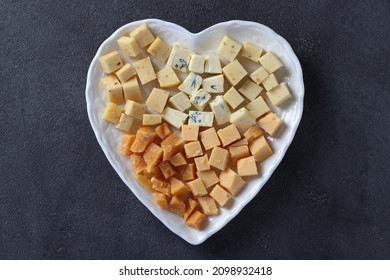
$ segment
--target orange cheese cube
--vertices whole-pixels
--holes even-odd
[[[155,202],[159,208],[166,210],[168,209],[168,203],[167,196],[165,194],[161,193],[157,193],[159,192],[155,193]]]
[[[171,190],[171,194],[175,196],[182,196],[186,195],[191,192],[190,188],[185,184],[181,181],[175,178],[176,177],[171,177],[170,180]]]
[[[205,220],[206,222],[207,216],[200,212],[196,210],[195,210],[191,216],[190,216],[186,222],[187,225],[199,230],[200,229],[203,227]]]
[[[120,152],[122,155],[126,155],[130,156],[132,153],[130,150],[130,148],[133,143],[135,139],[135,135],[133,134],[123,134],[120,147]]]
[[[226,170],[220,173],[220,178],[219,176],[220,181],[220,185],[230,192],[233,196],[235,196],[241,191],[245,184],[245,181],[236,173],[232,170],[228,168]]]
[[[248,157],[250,154],[248,147],[243,145],[244,146],[231,147],[230,145],[229,149],[229,153],[231,158],[237,160],[241,158]]]
[[[166,139],[161,142],[161,147],[163,150],[163,160],[169,160],[170,157],[181,151],[183,142],[182,140],[177,134],[173,133],[166,138]]]
[[[193,163],[188,164],[182,165],[177,167],[178,175],[179,179],[183,181],[185,181],[194,180],[196,177],[195,168],[195,164]]]
[[[170,190],[170,186],[169,183],[164,180],[154,177],[152,177],[151,180],[152,184],[152,188],[159,192],[160,192],[168,196],[172,195],[171,194]]]
[[[172,134],[171,130],[169,129],[169,125],[166,123],[164,123],[155,128],[155,130],[159,137],[163,140],[164,140],[171,134]]]
[[[259,119],[258,123],[260,127],[266,131],[269,135],[274,136],[283,123],[283,121],[275,114],[271,112],[272,113],[270,113]]]
[[[226,170],[229,154],[229,152],[225,149],[219,147],[215,147],[212,151],[209,161],[209,165],[222,171]]]
[[[197,172],[197,176],[201,179],[206,188],[210,188],[211,187],[219,182],[219,179],[214,170],[207,170],[205,171],[201,171]]]
[[[239,175],[244,177],[245,176],[253,176],[258,175],[257,165],[253,156],[249,156],[249,157],[239,159],[237,162],[237,170]]]
[[[190,142],[184,145],[184,147],[185,153],[187,158],[191,158],[203,155],[202,147],[201,146],[199,141],[195,141],[197,142]]]
[[[198,157],[194,159],[194,162],[196,166],[197,170],[197,171],[201,171],[210,170],[210,166],[208,162],[208,157],[206,153],[204,156]]]
[[[173,196],[170,202],[168,207],[169,211],[170,211],[175,214],[181,217],[183,217],[185,212],[185,204],[179,197],[175,196]]]
[[[184,155],[180,152],[178,153],[173,156],[169,158],[170,163],[176,167],[187,164],[186,157],[185,159]]]
[[[209,216],[218,214],[218,209],[214,199],[213,198],[208,196],[203,196],[205,197],[198,197],[197,200],[204,214]]]
[[[217,146],[220,146],[221,144],[217,134],[214,128],[213,127],[199,133],[200,139],[206,151],[211,149]]]
[[[247,145],[249,144],[247,139],[245,138],[244,138],[240,140],[235,142],[234,143],[229,145],[231,147],[235,147],[240,146]]]
[[[143,175],[139,174],[138,174],[136,178],[139,183],[148,191],[154,193],[155,191],[152,187],[152,183],[150,179],[150,178],[147,177]]]
[[[138,174],[145,170],[146,166],[146,164],[142,156],[143,155],[137,154],[134,154],[130,155],[130,160],[134,170],[136,174]]]
[[[136,153],[140,153],[144,152],[149,145],[149,144],[153,142],[154,138],[158,135],[155,132],[149,129],[145,128],[141,128],[136,132],[136,137],[130,149],[132,153],[133,152]]]
[[[198,207],[198,203],[194,200],[190,198],[189,197],[187,202],[186,209],[184,216],[184,220],[187,221],[189,217]]]
[[[175,168],[171,165],[169,161],[162,161],[158,166],[160,169],[165,179],[169,179],[170,178],[176,174],[176,172]]]
[[[249,148],[256,161],[261,162],[265,160],[270,157],[273,153],[272,149],[271,148],[267,142],[264,136],[261,136],[261,137],[252,142],[249,146]]]
[[[181,135],[184,142],[189,142],[196,141],[198,140],[199,126],[197,125],[183,125],[181,129],[182,135]]]
[[[231,199],[231,195],[227,191],[217,184],[210,193],[210,195],[218,204],[221,207],[225,206],[230,200]]]
[[[222,129],[219,129],[217,133],[222,143],[223,148],[224,147],[242,138],[239,132],[234,124],[232,124]]]
[[[253,125],[247,129],[244,134],[244,136],[248,141],[250,143],[257,139],[263,135],[263,132],[257,126]]]
[[[201,179],[199,178],[198,178],[194,180],[187,183],[187,184],[191,190],[192,194],[195,196],[202,196],[207,194],[208,193]]]
[[[163,151],[162,151],[161,147],[160,147],[154,143],[150,143],[150,144],[146,150],[143,155],[143,157],[146,163],[149,167],[153,167],[156,166],[160,159],[161,159]]]

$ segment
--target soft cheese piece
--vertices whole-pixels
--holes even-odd
[[[259,68],[255,70],[251,75],[250,73],[250,78],[257,84],[259,85],[261,83],[267,78],[269,74],[268,73],[265,69],[264,67],[260,66]]]
[[[146,108],[147,107],[143,104],[138,103],[131,100],[127,100],[125,107],[125,114],[129,115],[140,120],[141,120]]]
[[[211,166],[222,171],[223,171],[226,169],[229,156],[229,152],[225,149],[219,147],[215,147],[215,149],[214,147],[210,156],[209,163],[210,167]]]
[[[257,162],[261,162],[265,160],[270,157],[273,153],[272,149],[271,148],[267,142],[264,136],[261,136],[261,137],[253,141],[249,146],[249,148],[252,154]]]
[[[258,125],[267,133],[272,136],[274,136],[283,123],[283,121],[275,114],[271,112],[270,112],[258,120]]]
[[[194,162],[196,166],[196,168],[198,172],[201,171],[210,170],[210,166],[208,162],[208,157],[206,153],[204,156],[199,156],[201,157],[194,158]]]
[[[235,109],[245,100],[234,87],[231,87],[223,96],[223,98],[229,105],[233,110]]]
[[[235,196],[242,190],[245,184],[245,181],[236,173],[232,170],[228,168],[226,170],[220,173],[220,178],[219,176],[220,181],[220,185],[225,189],[232,195]]]
[[[245,42],[241,51],[241,56],[252,60],[256,62],[258,61],[263,51],[263,49],[252,44],[248,42]]]
[[[102,69],[105,73],[109,74],[123,67],[123,63],[121,58],[118,52],[117,51],[113,51],[105,55],[99,57],[99,61]]]
[[[208,104],[208,102],[211,98],[211,96],[206,90],[202,89],[201,89],[191,96],[190,101],[199,111],[203,111]]]
[[[169,103],[176,109],[182,112],[183,112],[190,108],[191,107],[191,103],[189,99],[185,93],[181,92],[178,93],[169,99]]]
[[[199,141],[194,141],[196,142],[190,142],[184,145],[184,149],[186,156],[188,159],[191,158],[196,157],[204,155],[203,154],[202,148]]]
[[[157,37],[156,38],[150,45],[147,50],[148,53],[157,58],[160,62],[165,63],[167,60],[172,50],[169,45],[166,44],[161,38]]]
[[[142,50],[138,44],[135,38],[134,38],[123,36],[117,40],[117,42],[121,49],[127,56],[131,57],[135,57],[139,55]]]
[[[220,44],[217,50],[217,54],[225,59],[229,61],[233,61],[236,57],[237,55],[240,51],[242,47],[240,44],[230,38],[226,35],[225,35]]]
[[[273,73],[266,78],[264,79],[262,83],[266,91],[269,91],[278,85],[279,83],[277,79]]]
[[[211,108],[214,113],[215,119],[217,124],[220,125],[224,124],[227,122],[229,122],[231,113],[227,105],[222,97],[223,96],[216,96],[209,103]]]
[[[192,95],[196,93],[199,89],[202,84],[202,77],[192,72],[191,72],[178,88],[179,90],[188,94],[188,95]]]
[[[162,114],[162,118],[167,122],[173,126],[179,130],[184,123],[188,116],[188,115],[177,110],[173,109],[169,107],[165,107],[165,108]]]
[[[128,63],[126,63],[123,67],[116,71],[115,70],[115,74],[117,77],[122,83],[125,82],[131,78],[135,75],[136,75],[136,72],[132,65]]]
[[[187,72],[188,70],[189,63],[192,55],[193,54],[191,50],[184,48],[178,44],[175,44],[168,59],[167,64],[168,65],[172,67],[172,68],[182,72]]]
[[[248,79],[241,87],[239,90],[240,93],[244,96],[251,101],[253,101],[263,90],[263,88],[255,83]]]
[[[205,62],[204,73],[217,74],[223,73],[222,72],[222,70],[220,60],[218,56],[216,55],[208,55],[207,57],[206,55]]]
[[[103,119],[110,122],[114,124],[116,124],[118,123],[120,118],[123,111],[123,108],[120,106],[114,103],[108,103],[103,115]]]
[[[234,124],[232,124],[223,128],[219,129],[217,133],[222,143],[223,148],[224,147],[242,138],[239,132]]]
[[[216,205],[215,201],[212,197],[206,196],[202,196],[204,197],[198,197],[197,200],[204,214],[210,216],[219,214],[218,213],[218,209]]]
[[[258,175],[257,165],[253,156],[249,156],[249,157],[239,159],[237,162],[237,171],[239,175],[243,177],[246,176],[253,176]]]
[[[198,140],[199,126],[197,125],[183,125],[181,129],[181,136],[184,142],[189,142],[196,141]]]
[[[259,61],[261,64],[269,74],[270,74],[283,67],[284,66],[277,56],[271,52],[267,52],[267,53],[260,57]]]
[[[220,207],[224,207],[230,200],[231,199],[231,195],[225,190],[220,186],[217,184],[210,193],[210,196],[217,202]]]
[[[158,81],[161,88],[170,88],[178,86],[181,82],[174,71],[170,66],[167,66],[161,70],[156,74],[157,76]]]
[[[206,90],[211,93],[220,93],[224,92],[224,79],[222,74],[220,75],[213,76],[206,78],[204,78],[202,84],[202,88]]]
[[[292,96],[288,87],[286,83],[284,82],[281,83],[270,91],[266,93],[268,95],[267,96],[273,105],[278,106],[282,104],[284,102],[292,98]]]
[[[161,115],[149,114],[144,114],[143,117],[142,121],[142,125],[154,125],[161,124],[162,120],[162,116]]]
[[[148,45],[154,41],[154,37],[150,30],[149,29],[146,24],[143,24],[130,32],[130,36],[136,39],[139,46],[142,48]]]
[[[208,193],[205,186],[200,178],[198,178],[194,180],[187,183],[187,184],[190,188],[193,195],[196,196],[203,196],[207,194]]]
[[[199,133],[199,136],[204,148],[206,151],[211,149],[217,146],[220,146],[221,144],[217,134],[214,127],[212,127]]]
[[[256,123],[255,119],[253,117],[246,108],[242,108],[231,114],[230,118],[230,122],[233,124],[237,127],[239,131],[243,132],[247,130],[250,126]]]
[[[138,81],[136,77],[134,77],[127,81],[122,84],[124,96],[125,100],[132,100],[137,102],[141,102],[142,98],[141,91],[139,86]]]
[[[234,60],[223,68],[223,72],[225,76],[225,77],[232,86],[234,86],[238,84],[248,73],[238,61],[239,60]]]
[[[189,118],[188,124],[197,125],[204,127],[211,127],[213,126],[214,114],[213,112],[209,112],[193,111],[189,111],[188,119]]]
[[[150,58],[151,57],[147,57],[134,63],[134,66],[136,70],[138,76],[140,80],[142,85],[144,85],[157,78],[151,61]]]
[[[190,61],[189,66],[189,68],[188,68],[190,72],[194,72],[200,74],[201,74],[204,72],[205,56],[201,55],[193,54]]]
[[[102,81],[103,85],[108,101],[113,103],[120,104],[124,103],[125,99],[124,98],[123,92],[123,88],[121,84],[118,80],[113,74],[108,74],[110,75],[105,76]]]
[[[268,112],[270,111],[270,109],[264,100],[262,96],[260,96],[254,100],[247,105],[246,107],[249,111],[250,114],[256,119]]]
[[[200,178],[207,189],[211,187],[219,182],[219,179],[214,170],[207,170],[203,171],[200,171],[196,173],[199,178]]]
[[[130,116],[123,113],[122,113],[118,123],[115,127],[121,130],[126,132],[130,132],[132,126],[134,121],[134,118]]]
[[[154,110],[159,113],[162,113],[168,100],[169,96],[169,92],[161,89],[155,88],[153,88],[147,100],[146,99],[146,104],[148,105]]]

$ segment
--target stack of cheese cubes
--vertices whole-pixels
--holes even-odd
[[[218,215],[220,207],[229,207],[245,185],[245,178],[258,175],[258,165],[272,155],[273,151],[266,138],[275,136],[283,122],[275,113],[271,112],[269,105],[278,106],[292,97],[286,82],[279,83],[275,73],[284,66],[276,55],[248,42],[242,45],[225,35],[214,55],[197,54],[179,44],[169,45],[151,32],[147,25],[143,24],[130,32],[129,36],[123,36],[117,40],[118,46],[126,56],[136,61],[132,64],[124,62],[116,50],[99,57],[101,68],[106,74],[102,81],[108,103],[102,118],[112,123],[123,132],[120,151],[124,156],[128,156],[140,184],[154,194],[157,205],[161,208],[172,212],[183,218],[186,224],[200,230],[209,216]],[[251,60],[258,65],[256,70],[249,74],[237,57],[241,60]],[[149,83],[156,84],[144,97],[140,88]],[[156,72],[157,63],[165,66]],[[187,75],[181,80],[181,75]],[[137,122],[141,124],[134,127]]]

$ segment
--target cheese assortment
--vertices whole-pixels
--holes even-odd
[[[205,226],[209,216],[219,215],[221,209],[234,203],[234,199],[246,185],[245,181],[252,176],[259,176],[259,165],[274,153],[267,138],[275,137],[283,123],[282,118],[272,111],[272,107],[284,105],[292,96],[287,83],[278,79],[277,72],[283,67],[283,63],[275,54],[249,42],[238,42],[227,34],[223,37],[213,53],[199,54],[178,42],[171,45],[152,32],[146,24],[142,24],[117,40],[118,50],[113,50],[99,57],[100,66],[105,75],[101,81],[107,101],[107,106],[102,117],[123,132],[119,150],[120,154],[127,157],[140,185],[150,192],[159,208],[169,211],[183,218],[185,224],[199,230]],[[255,72],[245,68],[245,59],[257,64]],[[126,56],[122,58],[119,51]]]

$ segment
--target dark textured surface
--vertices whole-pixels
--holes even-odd
[[[229,1],[228,5],[219,1],[181,1],[177,6],[163,1],[50,1],[18,1],[2,0],[0,12],[0,106],[0,259],[41,259],[121,259],[148,258],[179,259],[258,258],[277,259],[390,258],[390,119],[389,115],[390,97],[390,40],[390,5],[388,1],[347,1],[341,4],[336,1]],[[253,20],[269,26],[289,41],[302,63],[306,90],[304,115],[296,136],[283,161],[259,195],[227,226],[199,247],[190,245],[172,233],[145,208],[126,187],[109,164],[96,140],[87,118],[84,94],[87,69],[99,45],[119,27],[129,22],[145,18],[159,18],[179,24],[195,33],[215,23],[232,19]]]

